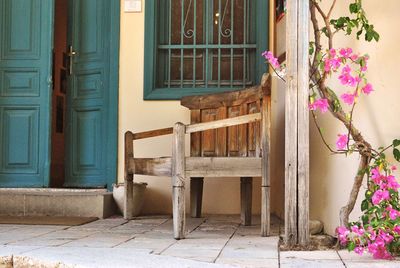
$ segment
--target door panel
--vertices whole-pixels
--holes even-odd
[[[67,148],[66,187],[105,187],[107,183],[107,169],[107,128],[109,124],[108,113],[110,108],[108,100],[110,95],[109,82],[109,54],[110,30],[110,0],[72,0],[71,4],[69,41],[76,53],[72,58],[72,74],[69,79],[69,89],[67,95],[68,122],[67,135],[68,144]]]
[[[0,187],[40,187],[47,186],[49,182],[49,122],[51,79],[50,71],[53,15],[53,0],[0,0],[0,156]]]

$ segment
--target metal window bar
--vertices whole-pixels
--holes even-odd
[[[214,0],[203,0],[203,23],[202,21],[203,40],[202,44],[197,42],[197,0],[189,0],[189,4],[185,6],[186,0],[180,0],[181,12],[180,22],[181,26],[180,39],[180,44],[176,44],[172,42],[173,31],[172,27],[174,0],[168,0],[168,6],[167,17],[168,23],[167,28],[168,40],[167,45],[163,44],[158,44],[158,50],[167,50],[168,58],[166,79],[164,78],[163,84],[170,88],[176,86],[176,81],[172,77],[172,59],[176,57],[173,52],[174,49],[180,51],[179,86],[183,88],[188,86],[192,87],[196,87],[200,84],[206,87],[217,85],[219,87],[227,85],[226,81],[229,81],[228,86],[232,87],[238,85],[238,81],[236,81],[234,75],[235,59],[239,54],[235,54],[235,49],[242,49],[243,71],[242,86],[248,85],[253,79],[250,73],[255,70],[250,68],[251,62],[250,57],[256,51],[257,45],[250,42],[250,29],[254,22],[250,15],[251,11],[251,1],[243,0],[243,40],[242,44],[235,43],[234,35],[235,15],[235,1],[230,0],[218,0],[218,6],[217,8],[218,18],[215,18],[214,10],[215,10]],[[228,75],[229,79],[221,80],[221,61],[228,56],[222,53],[223,48],[230,51],[230,67]],[[193,54],[191,55],[193,71],[191,80],[184,77],[185,53],[187,49],[192,50]],[[205,58],[202,58],[203,72],[203,78],[197,83],[197,49],[205,53]],[[230,23],[229,28],[223,30],[224,17],[227,13],[228,4],[230,7]],[[192,18],[193,28],[186,31],[185,27],[192,8],[193,20]],[[214,37],[213,33],[214,23],[218,23],[218,40],[217,44],[213,41]],[[217,67],[217,82],[213,77],[213,68]],[[215,57],[214,50],[217,50],[217,66],[213,66]],[[230,36],[230,43],[222,42],[222,37],[226,38]],[[191,44],[184,43],[186,39],[193,38]]]

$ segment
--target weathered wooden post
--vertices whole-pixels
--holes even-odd
[[[173,130],[173,137],[172,160],[172,183],[173,215],[174,237],[176,239],[183,239],[185,236],[185,125],[181,123],[176,123]]]
[[[129,163],[129,159],[133,158],[133,133],[129,131],[128,130],[125,134],[125,150],[124,154],[125,160],[124,158],[125,163],[124,172],[124,209],[123,214],[125,219],[132,219],[133,217],[133,185],[134,173],[131,169],[130,171]]]
[[[309,35],[309,0],[288,0],[287,5],[286,45],[287,65],[287,84],[285,111],[285,224],[285,242],[287,245],[300,244],[307,244],[309,240],[309,132],[309,113],[308,109],[309,89],[309,68],[308,57]]]

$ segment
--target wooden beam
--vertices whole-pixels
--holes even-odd
[[[133,219],[133,188],[134,172],[130,169],[129,164],[130,159],[134,157],[133,150],[133,133],[129,131],[125,133],[124,139],[124,143],[125,148],[124,153],[124,160],[125,164],[124,171],[124,204],[123,215],[125,219]]]
[[[174,239],[183,239],[185,236],[185,176],[185,126],[181,123],[176,123],[174,127],[173,134],[172,163],[172,170],[173,210],[173,219]]]
[[[265,95],[270,95],[270,87],[255,86],[250,88],[234,91],[215,94],[211,94],[198,96],[191,96],[183,97],[181,101],[181,105],[186,107],[192,110],[195,109],[215,109],[221,107],[225,107],[238,106],[243,104],[255,102],[262,98]]]
[[[286,92],[285,115],[285,233],[284,242],[288,245],[292,245],[297,244],[298,235],[297,230],[297,151],[298,145],[297,141],[298,133],[298,120],[297,116],[298,106],[297,96],[298,78],[297,62],[298,56],[298,0],[287,0],[287,12],[286,39],[287,61]]]
[[[261,158],[257,157],[186,157],[186,176],[195,177],[257,177],[261,176]]]
[[[261,108],[262,119],[261,132],[261,142],[262,164],[262,171],[261,194],[261,236],[268,236],[270,233],[270,173],[271,175],[270,166],[270,142],[271,138],[270,134],[271,122],[271,96],[266,96],[262,99]]]
[[[136,140],[159,136],[171,134],[173,133],[173,129],[171,126],[170,128],[166,128],[154,130],[137,133],[134,133],[133,135],[133,139]]]
[[[298,184],[298,243],[305,246],[309,241],[309,110],[308,106],[309,100],[309,58],[308,54],[309,44],[309,1],[302,1],[298,0],[298,83],[298,179],[297,177]]]
[[[171,157],[163,157],[161,158],[131,158],[129,161],[129,170],[135,174],[153,176],[160,176],[171,177]]]
[[[220,128],[232,126],[237,125],[245,124],[253,122],[258,121],[262,118],[260,113],[253,113],[255,114],[251,114],[240,116],[225,119],[195,124],[190,125],[186,126],[186,133],[190,133]]]

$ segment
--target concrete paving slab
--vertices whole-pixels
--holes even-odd
[[[121,268],[128,267],[138,267],[136,268],[147,267],[167,268],[182,267],[204,268],[213,267],[231,267],[231,266],[219,264],[213,264],[188,260],[166,256],[153,255],[134,251],[132,249],[114,248],[81,248],[77,247],[71,248],[48,247],[17,255],[17,257],[27,257],[49,263],[60,263],[78,267],[85,267],[89,268],[93,267],[97,267],[101,268],[106,267],[117,267]]]
[[[239,258],[233,257],[235,258],[218,258],[216,262],[214,263],[221,264],[226,264],[231,265],[235,267],[248,268],[278,268],[279,266],[279,260],[277,259],[263,259],[243,258]]]
[[[332,250],[330,251],[281,251],[279,256],[283,259],[294,259],[313,260],[340,260],[340,258],[337,252]]]
[[[0,246],[0,256],[3,257],[9,256],[14,254],[18,254],[25,253],[39,248],[41,247],[35,246],[13,246],[4,245]]]
[[[132,235],[128,235],[112,233],[105,233],[99,232],[101,233],[96,233],[94,234],[81,239],[74,240],[70,242],[63,244],[62,247],[82,247],[103,248],[109,248],[114,247],[129,240],[133,238],[133,236]]]
[[[280,261],[280,267],[283,268],[306,268],[304,267],[311,268],[341,268],[345,267],[343,263],[339,260],[308,260],[292,258],[290,259],[285,258],[281,258]]]

